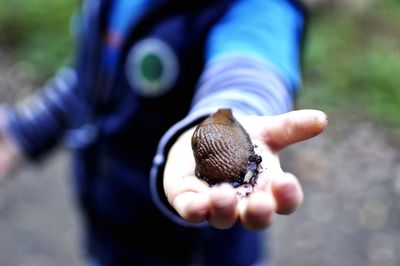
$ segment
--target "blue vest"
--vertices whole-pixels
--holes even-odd
[[[256,71],[261,78],[255,80],[245,74],[232,88],[221,86],[217,89],[217,95],[230,98],[229,106],[235,106],[235,97],[240,96],[236,108],[256,114],[273,114],[285,111],[290,102],[289,95],[299,81],[298,65],[299,43],[303,24],[301,11],[288,0],[198,0],[193,3],[186,0],[149,0],[163,3],[142,12],[138,20],[128,26],[128,35],[121,36],[109,29],[110,13],[114,5],[111,0],[86,0],[84,4],[74,71],[66,70],[54,78],[38,96],[39,104],[27,106],[20,112],[9,109],[10,129],[27,155],[35,159],[45,153],[65,134],[68,144],[73,147],[77,197],[84,215],[89,252],[105,266],[120,265],[186,265],[194,258],[202,257],[206,265],[251,265],[261,258],[261,235],[246,231],[237,225],[228,230],[218,230],[208,227],[196,228],[182,227],[161,214],[167,207],[157,208],[152,200],[149,182],[150,171],[157,146],[163,134],[178,121],[191,115],[193,110],[187,115],[200,74],[209,75],[210,67],[203,72],[204,65],[222,53],[240,47],[250,50],[255,49],[271,69],[257,62],[242,63],[244,73]],[[224,23],[218,24],[222,16],[236,14],[239,8],[246,10],[241,16],[247,16],[262,8],[266,17],[255,17],[245,30],[253,39],[241,42],[241,31],[229,33],[242,25],[235,15],[234,24]],[[214,86],[205,86],[201,81],[193,101],[204,95],[193,105],[203,111],[209,107],[209,93],[215,92]],[[219,83],[221,77],[213,72],[205,82]],[[227,80],[236,78],[235,74],[225,69],[221,75]],[[217,26],[224,26],[224,36],[209,34],[222,28]],[[161,181],[151,184],[163,192]],[[174,139],[168,139],[164,147],[166,152]],[[175,131],[173,135],[179,135],[179,128],[172,127]],[[242,85],[247,87],[242,100]],[[232,69],[232,64],[226,64],[226,69]],[[206,48],[206,40],[213,44]],[[241,68],[233,64],[235,72]],[[217,105],[224,104],[219,97]],[[191,119],[185,127],[196,121]],[[261,21],[262,27],[257,27]]]
[[[261,255],[259,234],[250,233],[237,226],[230,230],[220,231],[208,227],[202,228],[186,228],[175,224],[162,215],[151,200],[149,188],[149,173],[158,142],[165,131],[188,113],[195,86],[204,64],[204,46],[208,31],[219,20],[232,0],[223,1],[200,1],[193,3],[186,1],[170,1],[142,16],[142,20],[131,28],[128,39],[123,43],[115,71],[105,74],[100,61],[103,41],[106,30],[107,13],[109,2],[104,1],[98,6],[88,6],[94,12],[87,14],[84,25],[78,63],[79,83],[79,92],[92,108],[81,124],[89,124],[98,129],[98,134],[94,142],[75,151],[75,173],[78,194],[88,229],[87,239],[90,252],[105,265],[187,265],[196,253],[205,255],[208,265],[249,265],[259,259]],[[114,40],[106,38],[110,43]],[[96,25],[103,25],[99,29]]]

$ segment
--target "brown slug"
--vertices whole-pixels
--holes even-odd
[[[249,184],[254,185],[259,172],[258,168],[262,158],[254,152],[254,147],[248,134],[239,122],[235,118],[232,114],[231,109],[220,109],[207,118],[197,126],[191,140],[193,152],[196,164],[195,175],[199,178],[206,181],[210,186],[223,182],[231,183],[235,187],[245,184]]]

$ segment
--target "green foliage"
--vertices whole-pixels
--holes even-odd
[[[304,88],[299,100],[299,106],[319,108],[335,114],[343,116],[349,112],[363,115],[391,128],[396,132],[400,132],[400,59],[399,46],[400,32],[397,25],[400,25],[400,2],[389,1],[384,5],[377,5],[363,13],[355,14],[345,14],[341,12],[332,12],[312,16],[310,32],[306,44],[304,72]]]
[[[73,43],[69,29],[69,24],[70,18],[74,10],[78,5],[78,1],[64,0],[53,1],[39,0],[0,0],[0,45],[8,51],[16,60],[20,62],[37,77],[41,80],[53,74],[56,68],[64,64],[68,57],[71,51]]]
[[[317,108],[340,115],[345,115],[350,112],[355,112],[371,118],[400,132],[400,56],[399,48],[400,32],[400,2],[396,0],[386,0],[384,1],[374,1],[372,7],[368,8],[365,12],[347,13],[342,10],[331,10],[312,12],[309,33],[306,44],[304,71],[304,89],[300,94],[299,103],[300,107],[310,107]],[[69,29],[69,22],[74,10],[78,7],[80,1],[62,0],[55,1],[39,0],[0,0],[0,45],[8,51],[41,81],[54,73],[57,68],[65,63],[72,50],[73,41]]]

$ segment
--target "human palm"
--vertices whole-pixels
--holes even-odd
[[[299,110],[276,116],[240,116],[236,117],[248,133],[255,147],[255,151],[262,157],[261,170],[253,192],[245,197],[238,197],[235,188],[228,184],[222,184],[211,187],[204,181],[199,179],[194,175],[195,163],[191,147],[191,137],[195,129],[193,127],[182,134],[171,148],[169,152],[164,173],[164,190],[169,202],[182,218],[191,223],[199,223],[207,220],[214,227],[223,229],[231,227],[238,221],[246,228],[252,231],[261,231],[271,224],[275,213],[284,214],[289,214],[296,210],[303,200],[303,194],[300,183],[295,176],[282,170],[278,153],[288,146],[315,136],[323,132],[327,125],[327,117],[323,112],[315,110]]]

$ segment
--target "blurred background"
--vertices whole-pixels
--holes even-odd
[[[400,0],[306,0],[309,11],[309,23],[304,56],[304,86],[299,96],[296,108],[316,108],[325,111],[329,117],[329,128],[323,135],[292,147],[282,153],[283,169],[298,174],[305,191],[305,201],[301,208],[292,216],[278,216],[269,231],[272,265],[285,266],[393,266],[400,265],[400,32]],[[35,165],[27,165],[16,172],[11,181],[0,187],[0,266],[59,266],[82,265],[83,255],[80,248],[79,216],[71,191],[67,152],[61,147],[51,153],[48,159]],[[0,101],[14,104],[34,91],[61,66],[69,61],[73,45],[70,33],[70,18],[80,1],[60,0],[56,1],[36,0],[0,0]]]

